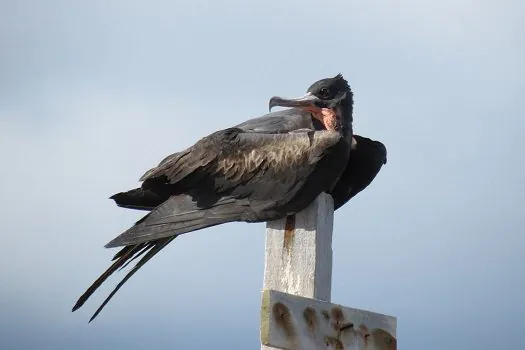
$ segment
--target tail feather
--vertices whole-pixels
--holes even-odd
[[[118,259],[96,280],[92,284],[80,297],[77,301],[72,310],[73,312],[80,308],[89,298],[102,284],[102,283],[118,269],[138,252],[146,246],[146,244],[141,244],[133,246],[127,246],[120,250],[115,257],[118,255]]]
[[[112,264],[86,291],[78,300],[74,306],[73,311],[81,307],[102,284],[117,270],[121,270],[140,257],[141,258],[109,295],[95,312],[90,322],[95,318],[123,285],[148,261],[180,234],[223,223],[238,220],[249,211],[249,203],[242,200],[226,199],[220,200],[213,205],[205,208],[199,208],[196,202],[189,195],[177,195],[172,197],[137,221],[134,226],[117,237],[105,246],[110,247],[124,245],[124,247],[114,255]]]
[[[192,200],[191,196],[185,195],[180,195],[171,197],[161,205],[152,211],[144,218],[140,220],[133,226],[115,238],[105,245],[106,248],[134,245],[147,242],[154,241],[158,239],[181,234],[225,223],[239,220],[250,211],[248,203],[242,200],[228,199],[221,199],[212,206],[204,208],[199,208],[196,202]]]
[[[91,322],[95,319],[121,287],[140,269],[143,265],[153,257],[177,236],[173,236],[171,237],[163,238],[151,243],[149,250],[141,259],[126,275],[117,285],[108,296],[95,312],[88,322]],[[142,250],[139,254],[143,254],[146,250]],[[135,256],[133,259],[139,256]]]
[[[151,248],[152,248],[155,243],[156,242],[150,242],[140,251],[133,257],[127,261],[124,265],[119,268],[119,271],[127,267],[130,263],[134,261],[141,256]]]
[[[153,242],[149,242],[132,246],[126,246],[117,253],[118,258],[86,291],[77,301],[72,310],[73,312],[82,307],[85,303],[102,284],[105,280],[117,270],[121,270],[131,262],[141,256],[142,257],[117,285],[104,301],[99,307],[90,319],[89,322],[93,321],[122,286],[148,261],[173,240],[176,236],[164,238]]]

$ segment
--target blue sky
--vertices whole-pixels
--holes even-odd
[[[113,278],[78,313],[69,312],[78,295],[106,268],[114,251],[102,247],[143,214],[118,208],[107,197],[136,186],[140,175],[168,154],[182,149],[209,133],[267,112],[268,99],[274,95],[295,96],[303,93],[313,81],[342,72],[355,91],[355,132],[384,142],[388,149],[388,162],[372,185],[336,213],[334,228],[333,302],[397,316],[399,344],[402,349],[487,349],[517,347],[521,342],[522,315],[525,310],[525,186],[524,139],[525,49],[525,5],[518,1],[343,1],[203,1],[45,1],[0,2],[0,178],[3,188],[0,258],[0,344],[7,349],[223,349],[259,348],[259,308],[263,274],[264,224],[229,224],[185,235],[162,252],[131,279],[92,325],[86,321],[120,277]]]

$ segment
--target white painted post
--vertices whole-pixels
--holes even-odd
[[[263,288],[276,290],[296,295],[327,301],[331,300],[332,244],[333,216],[333,200],[330,195],[322,193],[310,206],[296,215],[267,223],[265,250],[265,271]]]
[[[362,310],[348,308],[330,303],[331,295],[333,208],[333,201],[330,195],[323,193],[307,208],[294,216],[267,223],[265,250],[265,267],[261,316],[261,350],[284,349],[288,350],[345,349],[386,349],[391,350],[396,349],[396,318]]]

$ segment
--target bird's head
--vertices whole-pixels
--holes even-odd
[[[309,111],[324,124],[327,129],[340,130],[342,126],[351,126],[352,120],[353,94],[348,83],[340,73],[334,77],[328,78],[317,81],[310,86],[304,96],[297,98],[286,98],[275,96],[270,99],[269,104],[270,111],[274,107],[278,106],[285,107],[294,107]]]

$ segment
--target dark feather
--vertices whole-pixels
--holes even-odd
[[[166,188],[148,189],[138,188],[125,192],[121,192],[114,195],[109,198],[114,200],[118,206],[129,209],[144,210],[151,210],[169,198],[171,191],[166,191],[167,187]]]
[[[130,278],[148,261],[153,257],[176,237],[176,236],[166,238],[158,240],[152,244],[150,249],[132,269],[126,275],[118,284],[113,290],[99,307],[90,319],[89,322],[93,321],[103,309],[116,293],[127,281]]]
[[[233,199],[226,199],[218,201],[215,205],[205,209],[199,208],[196,203],[188,195],[180,195],[172,197],[158,207],[151,211],[148,218],[133,226],[107,244],[107,248],[125,245],[126,246],[150,242],[177,234],[177,235],[223,223],[240,220],[244,212],[248,211],[249,207],[247,201],[241,201]]]
[[[81,307],[87,300],[100,286],[108,277],[120,267],[128,260],[132,258],[134,254],[140,251],[146,244],[140,244],[133,246],[128,246],[121,249],[114,258],[118,259],[96,280],[93,283],[86,291],[85,293],[80,296],[73,308],[72,311],[74,311]]]
[[[387,161],[387,151],[385,146],[381,142],[372,140],[358,135],[354,135],[356,142],[356,147],[352,151],[347,165],[344,171],[333,190],[330,193],[334,200],[334,209],[336,210],[342,206],[364,189],[372,182],[379,172],[382,167]]]
[[[143,248],[130,259],[122,266],[119,269],[119,271],[127,267],[130,263],[134,261],[141,256],[151,248],[155,243],[156,242],[147,242],[149,243],[145,244]]]

